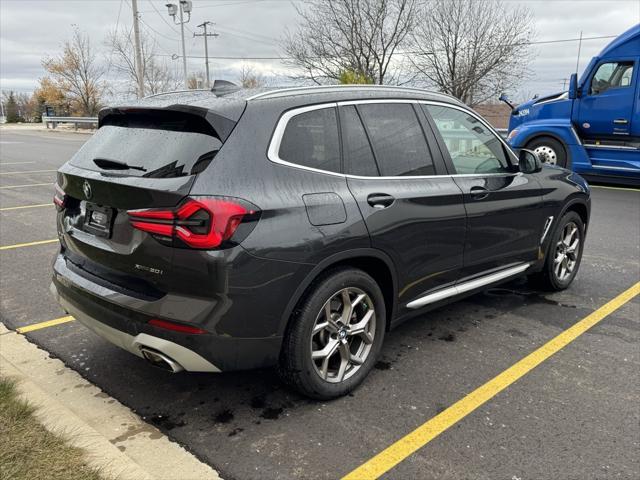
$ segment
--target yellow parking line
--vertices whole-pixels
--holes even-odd
[[[16,332],[23,334],[29,332],[58,325],[69,322],[74,321],[74,317],[70,316],[63,317],[26,326],[17,328]]]
[[[606,186],[594,185],[590,185],[591,188],[607,189],[612,190],[631,191],[635,191],[640,192],[640,189],[635,188],[631,187],[620,187]]]
[[[9,207],[0,208],[0,212],[3,211],[9,211],[23,209],[36,208],[45,207],[49,207],[53,206],[53,203],[47,203],[43,204],[38,204],[21,206]]]
[[[384,450],[345,476],[342,480],[367,480],[376,479],[401,462],[468,415],[570,343],[619,308],[640,294],[640,281],[613,299],[548,342],[454,404]]]
[[[0,175],[6,175],[25,174],[42,173],[57,172],[57,170],[35,170],[31,171],[16,171],[4,172],[0,172]]]
[[[28,184],[20,185],[4,186],[0,187],[0,189],[11,189],[27,187],[40,186],[51,185],[54,183],[50,182],[48,183],[44,183]]]
[[[60,241],[56,238],[57,239],[54,239],[38,241],[17,244],[5,246],[0,246],[0,251],[26,247],[52,243]]]

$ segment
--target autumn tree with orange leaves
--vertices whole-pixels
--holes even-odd
[[[101,107],[101,99],[106,87],[102,78],[105,72],[90,44],[89,38],[76,29],[72,39],[64,43],[64,51],[55,58],[45,58],[42,63],[47,72],[54,87],[60,91],[69,102],[71,113],[82,116],[96,116]]]

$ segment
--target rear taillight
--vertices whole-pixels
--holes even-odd
[[[60,186],[56,183],[54,187],[55,187],[55,190],[53,198],[53,202],[59,209],[63,209],[66,207],[67,197],[65,193]]]
[[[231,240],[239,226],[243,223],[257,220],[259,212],[256,207],[242,200],[222,197],[189,198],[176,209],[155,209],[133,210],[128,211],[131,225],[135,228],[166,239],[176,240],[185,246],[200,249],[212,249],[220,247]]]

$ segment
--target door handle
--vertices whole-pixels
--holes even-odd
[[[616,124],[622,125],[626,125],[630,122],[626,119],[622,118],[618,119],[613,120],[613,123]]]
[[[487,189],[483,187],[475,186],[470,188],[470,195],[473,200],[481,200],[489,196],[490,192],[488,189]]]
[[[382,209],[390,206],[394,202],[395,198],[391,195],[379,193],[375,193],[368,195],[367,200],[368,204],[377,209]]]

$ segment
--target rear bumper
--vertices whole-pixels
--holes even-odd
[[[224,322],[230,323],[239,316],[232,307],[246,303],[244,296],[226,296],[225,302],[211,304],[200,317],[208,320],[192,325],[201,326],[210,333],[202,334],[188,334],[161,329],[148,324],[151,318],[184,321],[181,317],[194,308],[194,304],[205,303],[204,299],[181,297],[166,298],[156,301],[144,301],[121,293],[87,279],[68,268],[64,256],[60,253],[54,261],[51,291],[62,307],[83,324],[110,342],[138,356],[143,356],[143,349],[159,352],[174,360],[183,369],[189,371],[212,372],[251,369],[271,366],[277,363],[283,337],[274,335],[265,337],[233,336],[216,330],[215,325],[222,321],[219,315],[224,313]],[[260,316],[254,315],[240,320],[254,322],[258,330],[262,325]],[[180,307],[180,299],[183,305],[176,316],[166,315],[168,311]],[[259,309],[259,305],[254,305],[255,311]],[[268,312],[263,308],[266,317]]]
[[[161,353],[176,363],[182,370],[204,372],[220,372],[220,369],[195,352],[178,344],[162,338],[144,333],[140,333],[134,336],[110,326],[89,315],[59,294],[55,283],[52,283],[50,289],[52,293],[62,307],[78,321],[97,334],[115,345],[136,355],[144,358],[142,351],[147,349]]]

